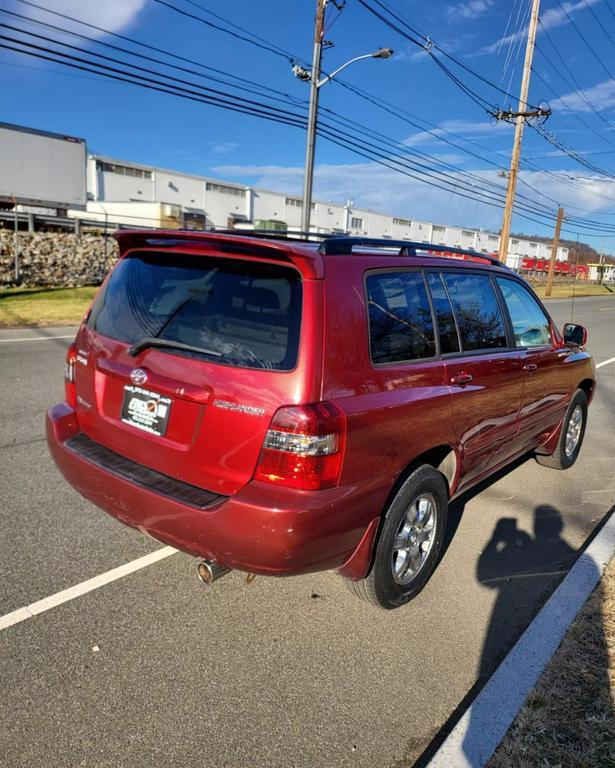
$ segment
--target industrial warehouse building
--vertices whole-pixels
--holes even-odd
[[[262,228],[299,229],[303,202],[299,197],[232,183],[226,181],[117,160],[99,155],[90,155],[88,159],[87,185],[89,199],[86,212],[74,214],[89,219],[116,221],[123,226],[173,226],[195,229],[213,228],[222,229],[248,225]],[[317,201],[312,202],[311,229],[319,233],[347,233],[377,238],[404,240],[471,249],[487,253],[497,252],[499,248],[499,235],[479,230],[441,225],[383,214],[372,210],[356,208],[351,201],[344,203]],[[551,245],[518,238],[510,238],[509,254],[520,257],[551,258]],[[568,247],[559,247],[557,258],[561,261],[568,261]]]
[[[296,231],[300,229],[303,200],[298,196],[96,155],[88,155],[84,139],[4,123],[0,125],[0,225],[32,229],[74,227],[77,232],[83,227],[102,226],[106,231],[120,227],[208,229],[247,228]],[[311,230],[318,233],[336,233],[378,238],[413,241],[428,244],[465,248],[487,253],[499,252],[499,235],[481,230],[450,226],[384,214],[370,209],[357,208],[351,200],[344,203],[316,200],[312,203]],[[510,265],[519,269],[523,259],[547,260],[551,254],[551,244],[511,237],[508,250]],[[568,261],[568,248],[559,247],[557,257],[560,262]]]

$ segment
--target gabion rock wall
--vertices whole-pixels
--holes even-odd
[[[73,287],[99,284],[117,259],[118,253],[117,243],[113,237],[106,238],[100,235],[82,235],[59,233],[45,233],[41,232],[27,233],[19,232],[19,255],[20,283],[26,286],[56,286]],[[14,283],[14,236],[10,230],[0,230],[0,285]]]

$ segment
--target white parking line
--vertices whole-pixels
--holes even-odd
[[[615,357],[608,359],[596,365],[596,369],[598,369],[615,362]]]
[[[19,338],[4,339],[0,339],[0,344],[9,343],[16,343],[38,341],[65,340],[70,339],[74,339],[76,334],[70,335],[48,336],[29,337]]]
[[[0,631],[33,617],[124,577],[134,572],[144,568],[176,553],[177,549],[167,546],[80,583],[76,585],[6,614],[0,617]]]

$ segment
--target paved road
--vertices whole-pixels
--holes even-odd
[[[353,599],[333,573],[283,580],[258,579],[249,587],[236,572],[207,590],[196,579],[193,559],[181,553],[0,632],[0,765],[15,768],[43,764],[49,768],[174,766],[208,768],[319,766],[396,766],[413,762],[480,678],[486,678],[559,582],[583,542],[615,502],[615,440],[615,367],[614,363],[599,370],[599,387],[582,456],[573,470],[559,474],[528,460],[453,506],[456,533],[431,583],[411,606],[389,613],[378,612]],[[0,616],[160,548],[160,544],[121,526],[83,500],[66,485],[50,461],[42,435],[42,415],[47,405],[61,399],[65,339],[32,340],[39,330],[0,332],[0,547],[1,559]],[[599,363],[615,356],[615,299],[576,299],[573,317],[590,328],[590,347]],[[500,520],[507,520],[512,549],[491,553],[487,546]],[[549,304],[560,325],[571,317],[571,301]],[[52,329],[43,335],[70,335],[70,329]]]

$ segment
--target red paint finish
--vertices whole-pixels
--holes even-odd
[[[453,497],[527,450],[547,450],[554,442],[572,392],[583,382],[595,382],[594,364],[587,352],[565,348],[558,330],[552,327],[553,344],[547,348],[528,350],[515,347],[377,365],[372,364],[365,279],[372,271],[473,270],[516,278],[502,267],[429,256],[402,257],[387,251],[323,257],[314,244],[201,233],[122,233],[119,238],[122,256],[143,250],[271,263],[294,269],[302,276],[302,304],[297,365],[291,372],[225,365],[214,359],[189,358],[150,347],[131,358],[127,343],[99,334],[83,322],[70,357],[75,377],[68,390],[71,402],[51,408],[46,419],[50,451],[66,479],[86,498],[123,522],[193,555],[209,558],[229,567],[276,576],[336,568],[348,578],[362,578],[368,569],[385,505],[396,484],[415,464],[449,455],[447,480]],[[114,475],[73,453],[64,443],[79,432],[130,461],[223,497],[205,511],[181,504]],[[147,389],[172,401],[167,430],[162,438],[121,421],[124,391],[137,367],[147,372]],[[305,432],[305,440],[318,439],[322,430],[335,436],[323,448],[333,453],[307,460],[278,461],[268,442],[276,431],[302,435],[301,418],[327,413]],[[308,465],[313,476],[297,477]],[[275,413],[294,415],[290,424]]]

